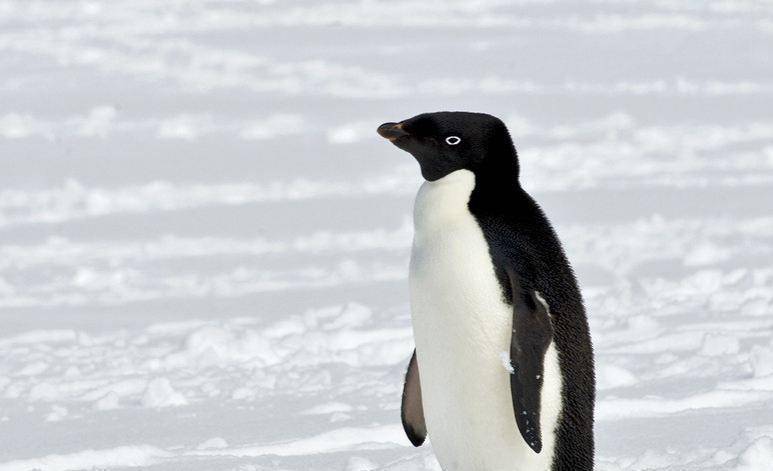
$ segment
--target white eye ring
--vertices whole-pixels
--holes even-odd
[[[461,142],[461,138],[457,136],[448,136],[447,138],[446,136],[445,142],[449,145],[456,145],[460,143]]]

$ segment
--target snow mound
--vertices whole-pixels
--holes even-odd
[[[767,436],[763,436],[753,441],[742,453],[739,458],[735,471],[763,471],[769,469],[773,460],[773,438]]]
[[[157,378],[149,382],[146,390],[141,399],[141,403],[144,407],[159,408],[188,405],[188,402],[184,396],[178,392],[174,390],[168,378]]]
[[[53,454],[38,458],[26,460],[18,460],[0,463],[0,471],[14,471],[34,469],[44,471],[66,471],[80,469],[113,468],[122,467],[138,467],[149,466],[159,462],[171,454],[156,447],[145,445],[136,445],[96,450],[90,449],[68,454]]]

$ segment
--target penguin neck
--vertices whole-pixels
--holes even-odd
[[[469,209],[474,215],[510,213],[524,202],[525,193],[522,188],[519,181],[519,170],[517,160],[514,156],[513,158],[503,159],[476,170],[475,175],[476,184],[470,196]]]
[[[465,217],[469,217],[470,213],[468,206],[470,197],[476,186],[476,175],[468,170],[463,169],[452,172],[436,181],[425,181],[421,186],[416,197],[414,208],[414,223],[417,231],[432,227],[443,227]]]
[[[498,138],[493,138],[473,167],[476,178],[478,191],[494,191],[498,193],[506,193],[520,188],[519,178],[520,168],[517,152],[507,130],[503,128]]]

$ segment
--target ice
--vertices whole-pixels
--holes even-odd
[[[337,402],[330,402],[332,403],[321,404],[305,410],[300,413],[316,415],[320,414],[330,414],[340,412],[349,412],[353,410],[352,406],[348,404]]]
[[[113,391],[109,391],[103,396],[99,399],[94,402],[94,408],[97,410],[103,410],[103,411],[116,409],[120,407],[120,397],[117,393]]]
[[[227,448],[228,444],[223,438],[219,437],[214,437],[199,444],[196,448],[200,450],[215,449],[220,449]]]
[[[53,422],[60,421],[65,418],[68,414],[68,409],[64,407],[60,406],[54,405],[49,413],[45,417],[46,422]]]
[[[355,456],[350,458],[346,466],[345,471],[370,471],[377,468],[376,464],[370,460],[362,457]]]
[[[738,354],[740,347],[738,339],[730,335],[708,333],[704,338],[703,345],[701,349],[701,354],[712,356]]]
[[[737,471],[761,471],[768,468],[773,458],[773,437],[765,436],[755,440],[741,455],[739,461],[738,466],[734,468]]]
[[[596,375],[597,389],[602,390],[630,386],[637,383],[638,381],[635,375],[625,368],[610,364],[602,364],[597,367]]]
[[[405,368],[413,350],[407,280],[412,231],[411,200],[421,181],[415,161],[376,136],[375,127],[425,111],[456,109],[490,112],[506,120],[519,152],[523,184],[550,216],[578,275],[594,341],[598,379],[597,470],[652,471],[768,469],[773,433],[773,220],[769,201],[773,201],[773,65],[770,61],[773,8],[764,2],[561,1],[434,1],[162,2],[0,2],[0,419],[0,470],[120,469],[386,471],[440,471],[430,444],[413,449],[401,430],[399,411]]]
[[[142,397],[141,401],[142,407],[155,408],[160,408],[174,406],[182,406],[189,403],[184,396],[178,392],[174,390],[167,378],[156,378],[149,382],[146,390]]]
[[[305,455],[309,453],[318,453],[337,452],[356,449],[373,449],[378,450],[390,446],[404,444],[402,428],[397,425],[390,425],[370,428],[341,428],[307,438],[280,443],[259,446],[200,451],[191,453],[202,456],[215,456],[220,455],[246,457],[259,457],[268,455],[283,456],[294,456]]]
[[[143,467],[151,465],[166,457],[168,453],[158,448],[146,445],[136,445],[132,446],[122,446],[109,449],[89,449],[67,454],[52,454],[32,459],[8,461],[0,464],[0,471],[12,471],[38,469],[43,469],[55,471],[65,471],[77,469],[88,469],[114,467]]]

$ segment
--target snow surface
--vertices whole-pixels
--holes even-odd
[[[506,119],[520,152],[524,184],[550,215],[577,271],[589,313],[598,364],[598,470],[768,470],[773,454],[773,3],[760,1],[407,1],[66,1],[0,1],[0,423],[0,471],[91,469],[345,471],[439,470],[429,446],[413,449],[398,424],[402,376],[412,348],[406,277],[411,233],[411,200],[421,181],[414,161],[376,136],[376,125],[426,111],[456,109],[487,111]]]

